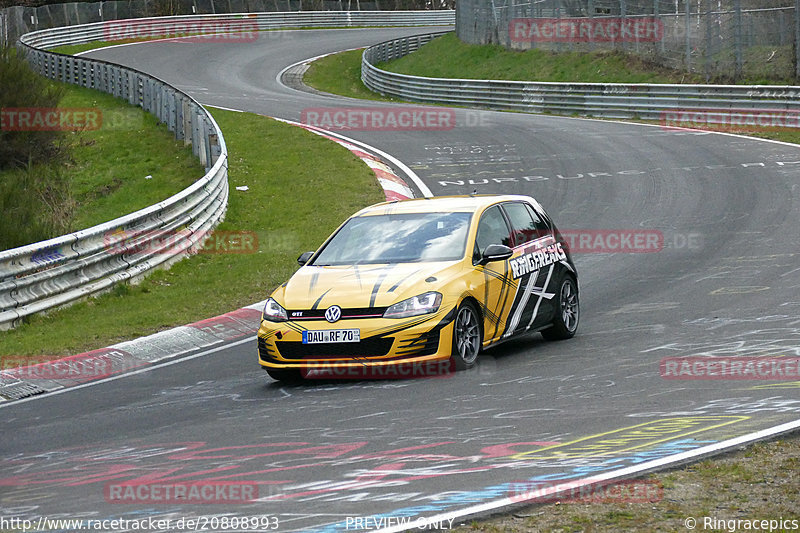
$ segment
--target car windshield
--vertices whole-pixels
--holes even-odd
[[[452,261],[464,257],[467,235],[472,213],[460,212],[451,213],[429,213],[391,214],[355,217],[350,219],[332,238],[313,261],[316,266],[362,264],[383,264],[417,262]]]

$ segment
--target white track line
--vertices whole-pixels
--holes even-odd
[[[248,335],[246,338],[203,351],[193,355],[184,357],[163,363],[158,363],[136,370],[101,379],[78,385],[68,387],[50,392],[27,397],[17,400],[11,400],[5,404],[0,404],[0,409],[17,405],[23,403],[64,393],[96,385],[113,381],[131,376],[146,373],[161,368],[188,361],[249,342],[255,342],[255,336]],[[174,356],[179,356],[179,353]]]

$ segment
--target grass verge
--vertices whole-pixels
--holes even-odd
[[[127,214],[162,200],[190,185],[205,173],[203,166],[193,157],[191,151],[151,115],[123,100],[92,90],[61,83],[64,93],[58,107],[64,111],[73,110],[94,114],[98,119],[90,121],[93,126],[80,131],[67,133],[62,141],[65,156],[53,164],[38,164],[28,168],[0,171],[0,195],[15,204],[7,207],[14,214],[4,227],[2,242],[4,248],[12,248],[89,227]],[[5,195],[1,192],[4,187],[20,187],[24,194]],[[33,221],[25,220],[22,213],[36,213]]]
[[[415,52],[393,61],[376,65],[383,69],[403,74],[431,77],[510,80],[530,80],[556,82],[643,83],[702,83],[701,78],[651,64],[633,56],[618,52],[598,51],[585,53],[579,52],[566,52],[558,53],[536,49],[521,52],[508,50],[498,45],[475,45],[463,43],[452,32],[431,41]]]
[[[304,75],[303,81],[311,87],[326,92],[361,99],[374,100],[393,101],[394,99],[383,96],[368,89],[361,81],[361,59],[363,50],[359,49],[332,54],[312,62]]]
[[[471,523],[455,528],[455,532],[520,533],[564,533],[568,532],[619,533],[634,531],[691,531],[685,524],[693,518],[696,531],[719,531],[770,530],[760,525],[749,527],[743,523],[735,524],[735,520],[795,520],[796,526],[773,527],[771,531],[791,531],[800,529],[800,513],[797,504],[800,493],[800,433],[795,433],[774,441],[754,444],[746,449],[711,460],[706,460],[675,470],[650,476],[619,491],[611,489],[594,493],[594,500],[601,500],[604,494],[617,497],[606,497],[604,502],[586,503],[579,501],[555,502],[518,509],[511,514]],[[662,487],[659,498],[652,502],[640,502],[646,498],[634,498],[637,502],[625,503],[624,496],[631,496],[636,488]],[[640,490],[639,494],[658,494],[660,491]],[[716,519],[718,523],[704,522],[709,519]]]
[[[263,299],[297,268],[295,260],[302,251],[315,249],[342,220],[363,206],[384,200],[382,193],[370,169],[346,149],[305,130],[257,115],[212,109],[213,114],[225,135],[229,151],[230,198],[225,222],[217,228],[221,231],[248,231],[257,234],[258,244],[255,254],[199,254],[176,264],[169,270],[156,271],[137,285],[121,285],[109,293],[42,316],[36,316],[15,330],[0,333],[0,355],[46,355],[57,356],[85,351],[221,314]],[[234,187],[247,185],[248,191],[237,191]]]
[[[69,229],[74,231],[104,222],[156,203],[185,188],[205,174],[204,166],[192,155],[191,148],[176,140],[171,132],[153,116],[123,100],[89,89],[66,85],[66,93],[60,107],[91,108],[100,112],[102,117],[99,129],[83,131],[75,135],[71,152],[73,160],[67,169],[76,203],[76,212]]]
[[[587,52],[556,52],[539,49],[520,51],[509,50],[499,45],[474,45],[461,42],[452,32],[430,42],[411,54],[378,66],[394,72],[428,77],[566,82],[629,83],[705,83],[705,77],[699,73],[689,74],[682,70],[665,67],[639,56],[619,51],[598,50]],[[795,80],[781,76],[777,73],[793,72],[790,49],[770,47],[750,47],[745,53],[743,78],[734,83],[749,85],[762,84],[792,84]],[[709,82],[727,84],[735,82],[726,77],[716,77]],[[716,58],[716,60],[733,64],[733,58]]]
[[[546,55],[544,64],[533,63],[516,68],[497,59],[496,54],[515,56],[516,61],[530,52],[510,52],[499,46],[482,46],[448,42],[456,39],[452,33],[430,42],[419,50],[397,60],[379,65],[383,69],[410,75],[451,78],[509,79],[547,81],[603,81],[611,83],[674,83],[683,81],[695,83],[703,83],[697,79],[684,79],[682,74],[672,71],[673,77],[666,76],[670,71],[656,69],[648,73],[639,70],[653,67],[641,62],[632,61],[621,62],[616,58],[579,57],[578,53],[558,54],[537,51],[531,56]],[[361,49],[330,55],[313,62],[305,73],[303,81],[312,88],[325,92],[360,99],[403,101],[383,96],[369,90],[361,81]],[[800,131],[791,130],[759,131],[731,129],[728,133],[733,133],[767,139],[800,144]],[[479,48],[480,52],[467,53],[465,58],[446,50],[459,47]],[[632,122],[655,124],[659,121],[628,119]],[[468,75],[466,71],[472,68],[476,74]]]

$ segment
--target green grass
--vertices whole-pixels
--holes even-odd
[[[655,68],[642,62],[621,62],[619,57],[598,58],[588,54],[583,58],[578,53],[562,54],[538,51],[526,52],[511,52],[497,46],[481,46],[458,43],[452,33],[432,41],[416,52],[392,62],[380,64],[381,68],[405,74],[434,77],[465,77],[499,79],[533,79],[545,81],[598,81],[597,77],[602,75],[603,81],[625,83],[644,82],[663,83],[684,82],[701,83],[698,78],[684,78],[683,74],[658,68],[646,74],[638,69]],[[366,88],[360,80],[361,50],[329,55],[312,63],[304,77],[304,83],[320,91],[356,98],[378,100],[394,100],[373,92]],[[730,132],[756,137],[800,144],[800,131],[789,130],[779,131],[737,131]],[[498,57],[502,57],[511,62],[527,57],[534,58],[537,62],[527,65],[504,64]],[[771,61],[782,61],[777,53]],[[652,123],[658,122],[630,119],[637,122]],[[545,57],[542,63],[535,57]],[[664,72],[671,73],[672,77],[666,76]],[[536,72],[535,79],[530,72]],[[751,53],[759,53],[754,48]]]
[[[120,287],[112,292],[42,316],[36,316],[15,330],[0,333],[0,355],[64,355],[89,350],[213,316],[262,300],[297,268],[296,259],[301,252],[314,249],[348,216],[363,206],[382,201],[383,196],[371,170],[345,148],[302,129],[259,116],[213,109],[213,114],[224,133],[229,152],[229,172],[230,196],[226,218],[219,231],[254,231],[258,237],[258,252],[251,254],[201,254],[177,263],[169,270],[158,270],[137,285]],[[237,191],[235,186],[249,186],[247,192]]]
[[[71,232],[110,220],[161,201],[185,188],[205,174],[204,166],[193,156],[190,148],[180,141],[151,115],[119,99],[90,89],[68,86],[66,95],[61,103],[61,107],[70,107],[99,109],[103,118],[101,127],[93,131],[85,131],[75,135],[72,151],[73,162],[67,167],[76,204],[75,216],[70,225]]]
[[[681,72],[656,66],[619,52],[596,51],[592,52],[568,52],[558,53],[536,49],[521,52],[508,50],[498,45],[474,45],[462,43],[452,32],[428,43],[415,52],[394,61],[377,65],[381,68],[398,73],[428,77],[566,82],[643,83],[665,83],[700,82],[700,78],[687,76]]]
[[[620,52],[603,51],[558,53],[539,49],[524,51],[510,51],[498,45],[474,45],[463,43],[451,32],[433,40],[416,51],[399,59],[376,65],[383,69],[403,74],[429,77],[475,79],[522,80],[554,82],[617,83],[705,83],[702,73],[687,74],[681,70],[666,68],[637,57]],[[344,52],[326,57],[312,63],[304,78],[305,83],[321,91],[362,99],[389,100],[368,90],[360,80],[361,50]],[[752,47],[747,50],[744,57],[745,66],[743,84],[782,84],[793,83],[792,79],[775,74],[786,71],[787,60],[791,63],[791,53],[779,48],[774,55],[763,47]],[[730,79],[717,79],[713,82],[732,83]],[[730,62],[729,57],[718,57],[717,61]]]
[[[303,78],[305,84],[322,91],[361,99],[380,100],[391,100],[369,90],[361,81],[361,58],[363,50],[359,49],[329,55],[311,63]]]
[[[639,62],[634,62],[622,54],[597,53],[584,55],[576,53],[558,54],[536,50],[525,52],[508,51],[499,46],[489,45],[483,46],[463,44],[452,34],[448,34],[432,41],[413,53],[394,61],[377,65],[383,69],[404,74],[431,77],[516,80],[648,83],[699,82],[699,78],[686,79],[682,74],[665,69],[653,70],[652,66]],[[312,63],[304,76],[304,83],[320,91],[361,99],[384,100],[396,100],[371,91],[361,82],[361,49],[329,55]]]
[[[64,161],[38,165],[30,169],[10,169],[0,173],[0,184],[21,184],[30,190],[30,194],[14,196],[17,209],[21,212],[36,213],[36,222],[42,226],[29,234],[22,227],[4,247],[15,247],[89,227],[127,214],[167,198],[183,189],[204,175],[205,169],[192,155],[191,151],[151,115],[123,100],[89,89],[63,84],[64,94],[58,108],[87,110],[98,114],[97,128],[67,133],[64,142]],[[55,178],[46,180],[40,178],[54,174]],[[56,181],[59,189],[54,191]]]

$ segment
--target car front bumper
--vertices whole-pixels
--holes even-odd
[[[402,319],[368,318],[345,320],[332,324],[324,320],[315,320],[276,322],[262,320],[257,336],[260,365],[266,368],[281,369],[329,369],[355,367],[377,367],[411,363],[450,360],[455,309],[441,310],[435,313]],[[318,331],[331,329],[358,329],[360,333],[360,342],[303,344],[303,330]]]

